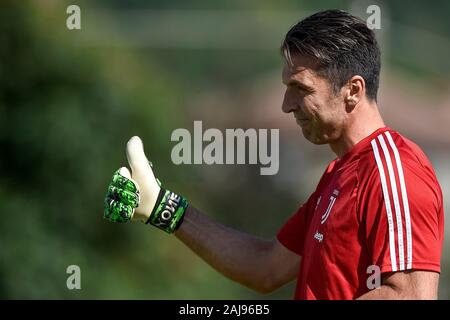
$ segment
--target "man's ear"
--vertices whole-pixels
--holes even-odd
[[[365,95],[365,82],[363,78],[359,75],[355,75],[350,79],[345,87],[344,96],[346,107],[347,112],[352,112]]]

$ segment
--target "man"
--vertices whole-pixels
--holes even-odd
[[[261,293],[268,293],[297,278],[296,299],[437,299],[444,220],[442,194],[431,164],[418,146],[385,125],[377,107],[377,95],[380,67],[380,52],[373,33],[363,21],[343,11],[332,10],[317,13],[301,21],[288,32],[282,46],[284,60],[283,79],[286,89],[282,110],[293,114],[306,139],[315,144],[328,144],[337,156],[326,169],[316,189],[309,198],[285,224],[274,239],[261,239],[226,227],[213,221],[192,206],[183,197],[162,188],[153,174],[139,138],[134,137],[127,143],[127,155],[132,171],[132,178],[127,168],[121,168],[114,176],[105,201],[105,217],[113,221],[125,222],[131,219],[145,221],[175,235],[210,265],[227,277]],[[377,267],[381,274],[381,284],[374,290],[369,278]]]

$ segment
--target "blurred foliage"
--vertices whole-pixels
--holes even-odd
[[[13,298],[116,297],[139,297],[135,291],[127,292],[132,282],[141,283],[142,279],[157,286],[155,279],[161,279],[159,268],[151,263],[144,268],[137,268],[140,258],[132,255],[133,235],[131,229],[106,223],[102,218],[102,201],[105,186],[114,170],[124,163],[123,147],[130,136],[137,134],[154,139],[146,139],[146,147],[166,153],[170,146],[163,142],[168,134],[169,113],[176,122],[177,114],[173,112],[177,97],[169,91],[170,87],[157,69],[147,64],[146,69],[159,77],[141,77],[139,69],[127,53],[108,52],[106,56],[77,48],[57,32],[49,34],[48,30],[62,29],[45,19],[45,14],[55,14],[30,5],[20,5],[2,2],[0,27],[2,38],[0,52],[2,67],[0,98],[1,122],[0,137],[1,151],[0,166],[2,170],[0,211],[2,215],[1,231],[4,247],[1,251],[1,296]],[[80,264],[86,288],[79,294],[65,289],[66,267],[70,264]],[[148,258],[157,260],[157,255],[149,254]],[[150,118],[157,126],[148,125]],[[158,162],[157,154],[152,157]]]
[[[126,164],[124,148],[126,142],[132,135],[140,135],[160,179],[172,189],[177,190],[216,219],[240,229],[264,236],[272,236],[301,200],[279,190],[270,177],[262,177],[255,173],[256,168],[226,168],[226,177],[213,181],[217,168],[201,166],[175,167],[170,160],[170,133],[177,127],[189,127],[192,123],[186,105],[193,92],[226,87],[229,92],[238,92],[250,78],[278,67],[280,63],[277,48],[263,55],[253,52],[212,52],[191,50],[153,50],[82,46],[65,27],[67,1],[23,1],[2,0],[0,8],[0,203],[2,248],[0,252],[0,298],[125,298],[146,299],[291,298],[293,290],[292,284],[266,297],[262,297],[220,276],[175,239],[141,224],[123,226],[109,223],[102,218],[103,197],[112,174],[117,168]],[[251,1],[241,6],[241,1],[219,2],[195,1],[187,5],[185,1],[104,1],[95,2],[99,6],[122,8],[143,8],[236,9],[301,9],[316,10],[331,7],[348,7],[348,1],[316,1],[313,5],[296,1]],[[82,291],[71,291],[66,288],[66,268],[72,264],[80,265],[82,275]],[[306,195],[316,185],[314,181],[296,194]],[[85,8],[91,8],[91,1],[78,1]]]

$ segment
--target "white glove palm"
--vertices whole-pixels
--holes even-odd
[[[126,148],[126,153],[129,164],[131,168],[131,175],[127,168],[123,166],[120,170],[120,173],[127,178],[130,178],[137,183],[140,196],[139,204],[132,218],[133,221],[142,221],[146,222],[149,218],[152,211],[155,205],[161,188],[155,176],[148,160],[144,152],[143,144],[141,140],[138,136],[133,136],[128,142]]]

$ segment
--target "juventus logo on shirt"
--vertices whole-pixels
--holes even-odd
[[[331,212],[333,206],[339,193],[340,192],[336,189],[334,189],[333,193],[330,197],[330,201],[326,210],[324,214],[322,215],[321,220],[321,224],[324,224],[328,218]]]

